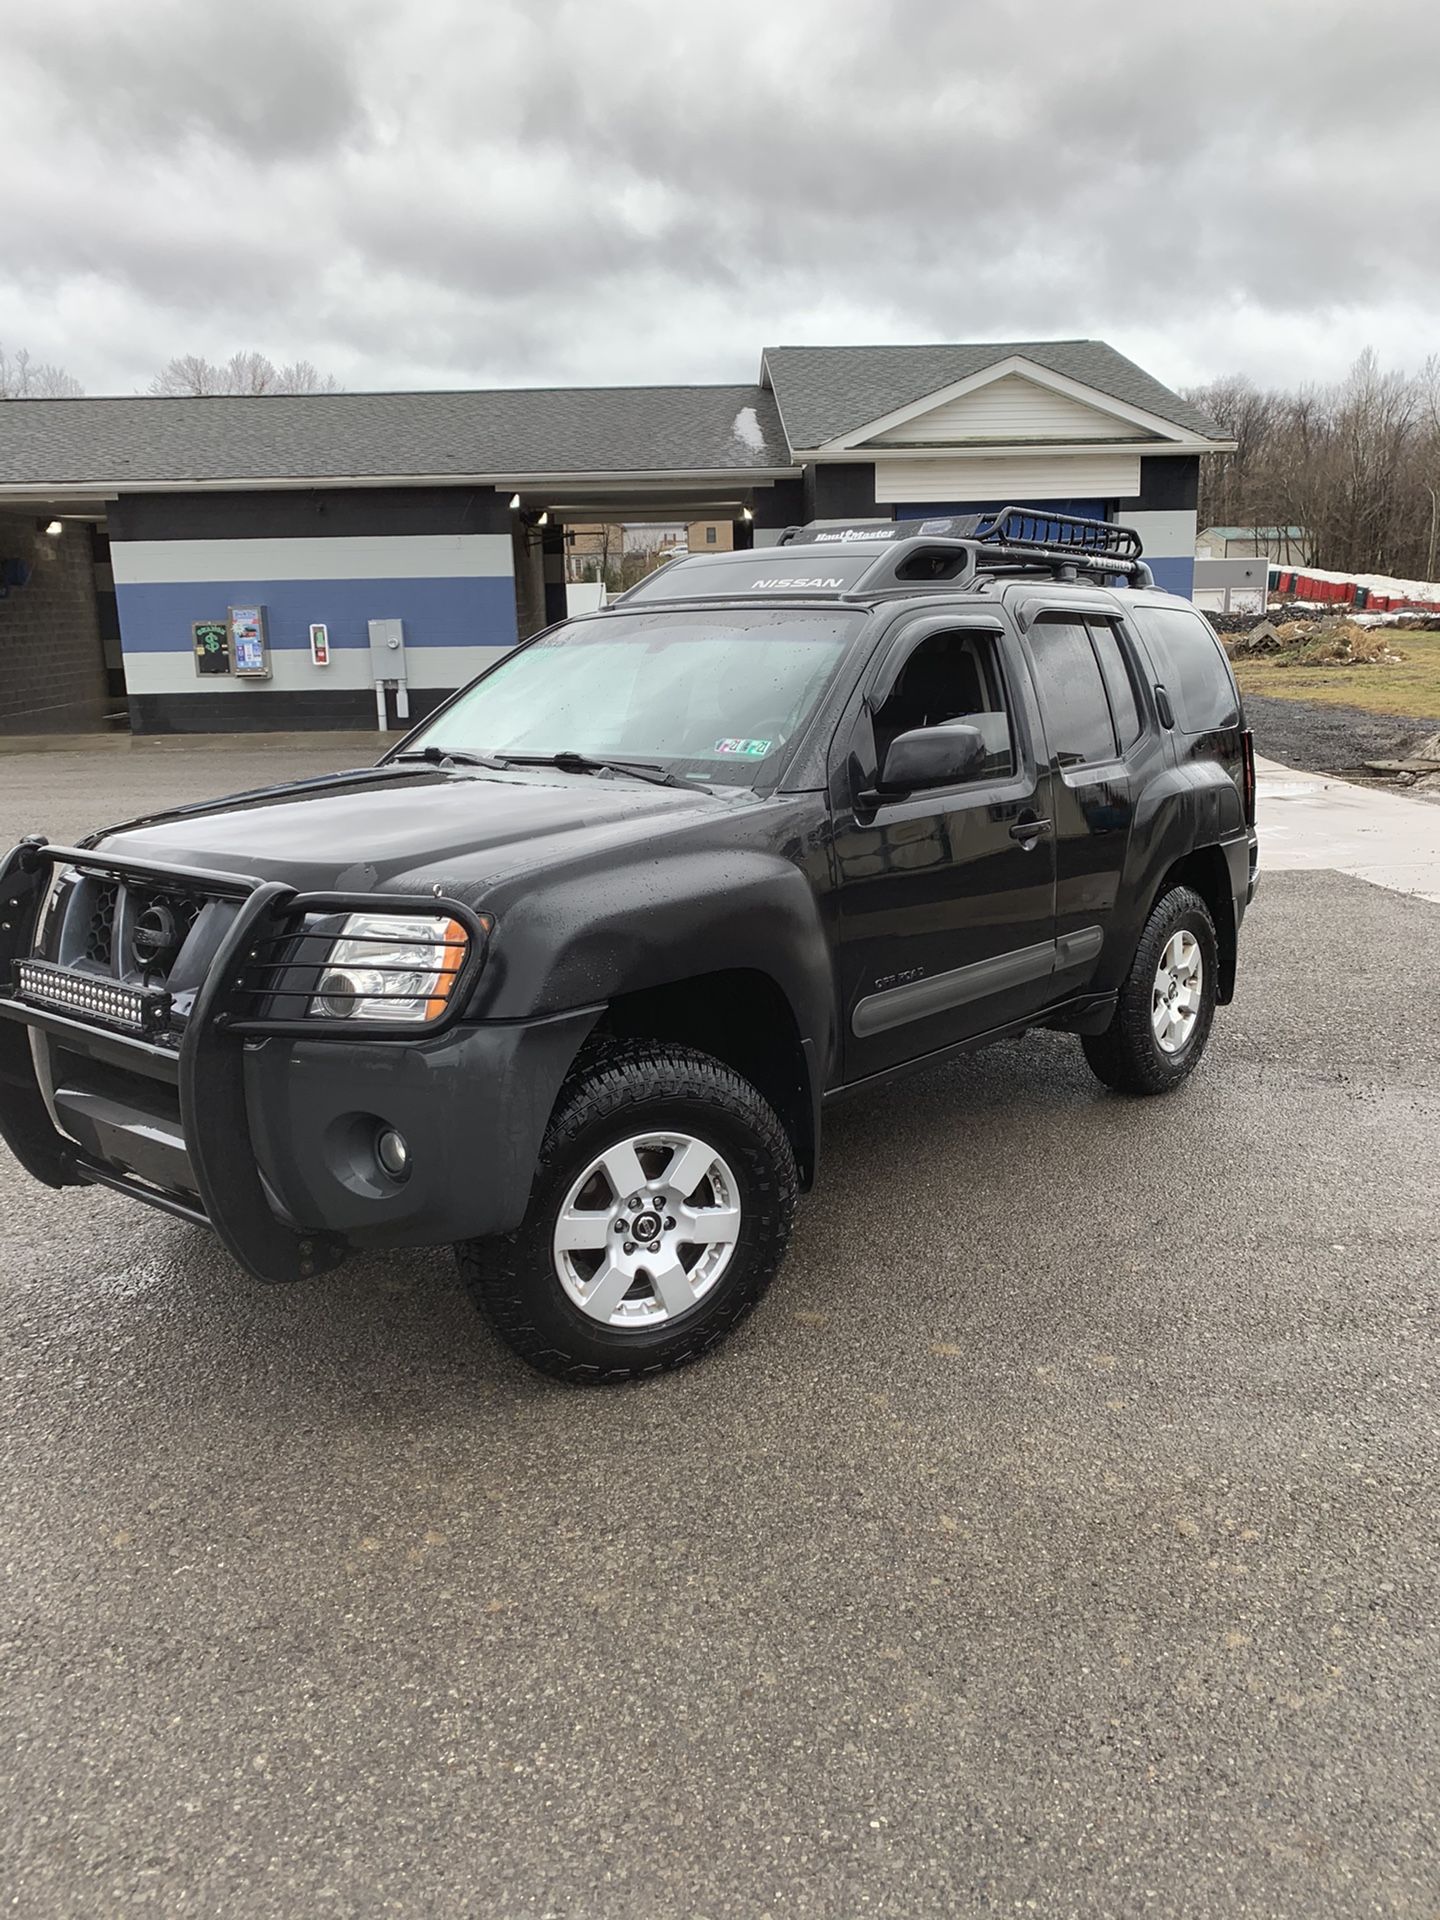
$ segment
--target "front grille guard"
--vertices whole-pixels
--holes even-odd
[[[108,1048],[131,1048],[152,1058],[163,1051],[177,1062],[182,1131],[205,1218],[236,1259],[259,1279],[275,1282],[304,1278],[340,1263],[346,1249],[337,1236],[290,1227],[273,1212],[251,1148],[243,1066],[246,1040],[268,1036],[360,1042],[429,1039],[460,1019],[482,962],[489,922],[461,903],[439,896],[305,894],[279,883],[54,845],[37,838],[20,842],[0,869],[0,1133],[27,1171],[52,1187],[101,1182],[170,1212],[186,1212],[182,1199],[88,1162],[80,1149],[55,1127],[42,1093],[28,1043],[28,1026],[83,1038],[101,1036]],[[240,902],[205,977],[178,1042],[91,1026],[71,1013],[40,1005],[15,990],[16,962],[30,959],[54,870],[62,866],[106,878],[182,886]],[[301,1017],[272,1010],[311,993],[297,981],[277,990],[277,968],[315,973],[314,956],[297,957],[296,945],[317,937],[305,928],[306,916],[340,916],[361,911],[453,919],[465,930],[469,943],[440,1016],[424,1023]]]

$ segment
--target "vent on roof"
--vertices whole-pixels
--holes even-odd
[[[920,548],[897,563],[893,578],[898,582],[927,582],[952,580],[966,573],[971,568],[972,556],[969,548]]]

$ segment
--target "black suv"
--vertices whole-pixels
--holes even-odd
[[[1034,1025],[1075,1032],[1099,1080],[1127,1095],[1170,1091],[1193,1069],[1235,982],[1238,927],[1256,884],[1253,757],[1234,680],[1210,626],[1186,601],[1154,590],[1135,535],[1117,525],[1011,512],[962,520],[790,530],[774,548],[674,561],[604,612],[564,623],[515,648],[374,766],[134,820],[67,848],[28,838],[0,872],[0,1126],[23,1166],[51,1186],[98,1183],[213,1230],[243,1267],[267,1282],[317,1275],[351,1250],[454,1243],[473,1296],[526,1361],[564,1379],[610,1381],[675,1366],[710,1348],[757,1302],[783,1257],[799,1190],[814,1181],[824,1105]]]

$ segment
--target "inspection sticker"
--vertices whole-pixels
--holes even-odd
[[[770,740],[727,738],[716,742],[714,750],[717,754],[734,754],[762,757],[769,753],[772,744]]]

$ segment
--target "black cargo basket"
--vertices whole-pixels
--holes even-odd
[[[1089,558],[1102,557],[1128,561],[1140,558],[1143,546],[1137,530],[1118,524],[1027,507],[1009,506],[994,514],[974,516],[974,530],[966,536],[985,544],[1020,550],[1034,550],[1048,554],[1071,553]]]

